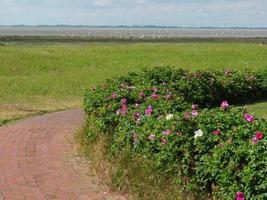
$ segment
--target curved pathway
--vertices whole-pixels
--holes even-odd
[[[0,127],[0,200],[4,199],[17,200],[49,200],[53,199],[72,200],[103,200],[124,199],[110,193],[107,188],[102,188],[92,183],[92,179],[88,173],[88,169],[82,161],[73,155],[73,144],[68,140],[78,128],[82,126],[84,117],[83,110],[78,109],[48,114],[29,119],[5,126]]]

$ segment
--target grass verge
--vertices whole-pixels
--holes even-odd
[[[130,71],[138,71],[149,66],[172,65],[178,67],[183,67],[191,70],[213,68],[218,69],[229,68],[238,70],[251,69],[259,70],[267,68],[267,46],[261,46],[257,43],[229,42],[200,42],[196,41],[173,43],[131,43],[127,42],[119,43],[112,42],[108,43],[103,42],[101,43],[44,43],[30,43],[30,38],[28,43],[21,42],[19,43],[6,42],[4,46],[0,46],[0,121],[5,122],[5,121],[23,117],[33,113],[32,110],[45,111],[80,107],[83,94],[86,89],[96,84],[101,84],[105,82],[107,78],[126,74]],[[266,115],[262,108],[267,108],[267,103],[258,104],[250,106],[260,115]]]

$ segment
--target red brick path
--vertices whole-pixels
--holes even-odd
[[[90,181],[90,177],[86,173],[87,168],[83,169],[77,165],[75,158],[70,156],[71,148],[68,139],[83,122],[83,113],[80,109],[54,113],[25,120],[12,125],[12,124],[6,126],[0,127],[0,200],[6,199],[13,200],[49,200],[53,199],[72,200],[101,200],[122,199],[112,195],[107,191],[102,191]]]

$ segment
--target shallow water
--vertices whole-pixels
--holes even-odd
[[[188,29],[184,28],[103,28],[71,27],[0,27],[0,36],[12,36],[10,35],[19,36],[77,36],[86,37],[109,38],[152,38],[156,39],[163,38],[181,38],[185,37],[196,38],[253,38],[258,37],[260,38],[267,37],[267,29],[208,29],[192,28]]]

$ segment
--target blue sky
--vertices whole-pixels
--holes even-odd
[[[196,26],[228,26],[267,27],[267,0],[0,0],[0,25],[7,25],[22,24],[31,25],[46,24],[51,25],[58,24],[81,25],[146,25],[150,24],[157,25]]]

